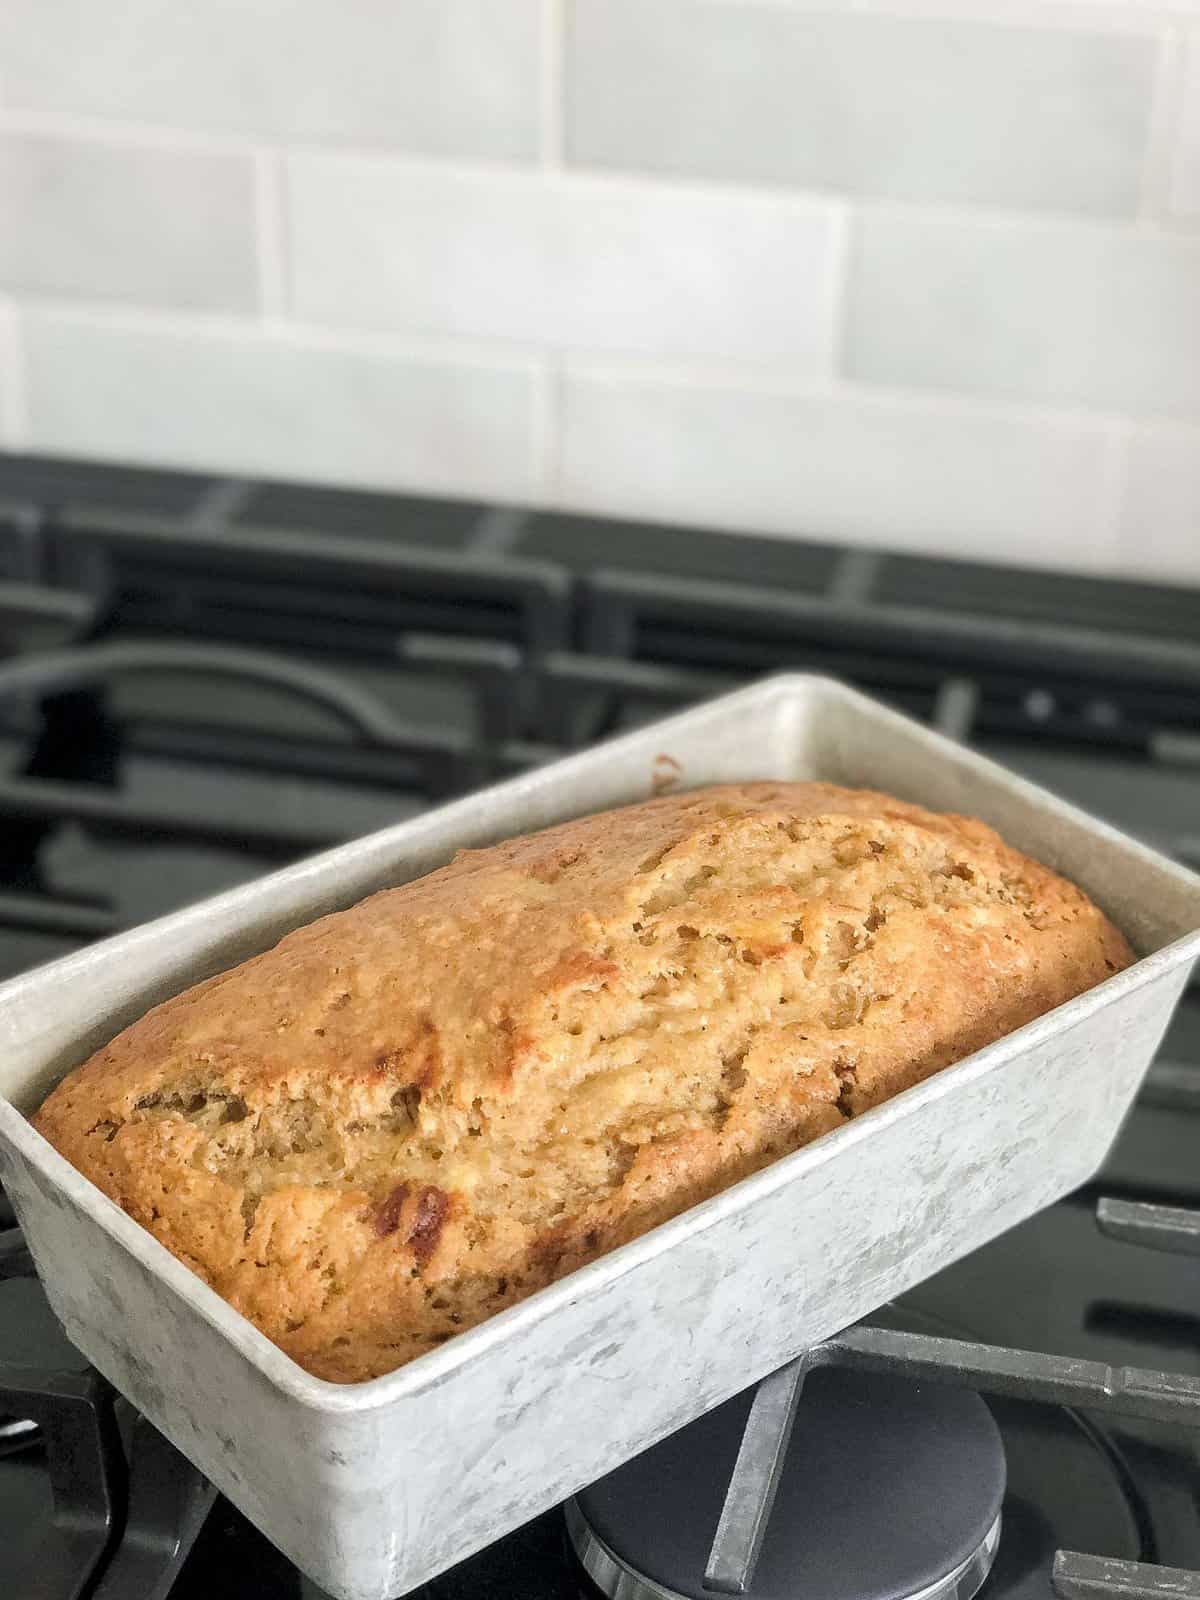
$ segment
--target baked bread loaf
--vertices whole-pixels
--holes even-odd
[[[1106,978],[1133,959],[1125,939],[1078,889],[1010,848],[981,823],[830,785],[762,782],[672,795],[457,856],[449,866],[291,933],[276,948],[157,1007],[65,1079],[36,1113],[35,1125],[77,1167],[311,1373],[346,1383],[380,1375]]]

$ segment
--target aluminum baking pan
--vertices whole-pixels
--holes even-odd
[[[790,676],[763,683],[326,854],[0,986],[0,1169],[56,1313],[85,1354],[304,1571],[340,1600],[380,1600],[411,1589],[1081,1183],[1102,1163],[1200,949],[1200,880],[989,761],[827,680]],[[980,815],[1019,846],[1080,882],[1130,937],[1142,959],[1104,984],[390,1375],[356,1386],[333,1386],[302,1371],[60,1157],[25,1120],[52,1083],[152,1003],[267,946],[289,928],[444,862],[455,850],[647,795],[667,774],[690,786],[721,780],[819,778],[878,787],[932,806]]]

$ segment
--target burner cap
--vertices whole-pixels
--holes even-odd
[[[793,1600],[814,1595],[833,1600],[969,1600],[988,1574],[998,1541],[1006,1468],[1000,1434],[984,1401],[970,1391],[888,1377],[832,1370],[810,1375],[801,1397],[790,1449],[748,1600]],[[584,1491],[568,1506],[568,1524],[576,1552],[593,1581],[614,1600],[712,1600],[702,1577],[753,1393],[748,1391],[680,1431]]]

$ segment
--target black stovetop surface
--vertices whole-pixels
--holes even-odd
[[[345,491],[0,456],[0,977],[654,715],[784,665],[834,673],[942,727],[1193,865],[1200,864],[1200,593],[836,547]],[[993,1344],[1200,1377],[1200,1261],[1104,1236],[1094,1218],[1100,1196],[1200,1207],[1200,994],[1188,991],[1143,1094],[1099,1180],[923,1286],[884,1314]],[[1020,1399],[993,1403],[1009,1444],[1010,1490],[1000,1557],[984,1594],[1046,1596],[1056,1547],[1200,1570],[1199,1438],[1155,1425],[1101,1428]],[[279,1600],[320,1594],[219,1498],[170,1591],[174,1600],[217,1594]],[[586,1592],[553,1512],[437,1580],[433,1595],[559,1597]],[[61,1600],[44,1565],[41,1590],[13,1588],[18,1565],[53,1528],[43,1448],[37,1444],[0,1457],[0,1593]],[[0,1281],[0,1363],[62,1372],[85,1365],[58,1333],[35,1282]],[[161,1587],[104,1588],[107,1555],[88,1579],[94,1600],[161,1600]]]

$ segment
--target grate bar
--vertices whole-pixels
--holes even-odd
[[[225,524],[235,521],[248,502],[256,486],[250,481],[238,478],[215,480],[202,491],[191,511],[183,520],[190,531],[203,532],[219,528]]]
[[[288,743],[263,735],[230,729],[217,735],[216,751],[198,724],[165,730],[158,736],[161,752],[183,756],[189,745],[198,748],[200,760],[228,758],[252,766],[277,763],[276,770],[323,775],[331,766],[334,777],[380,768],[380,756],[415,758],[428,787],[435,792],[460,786],[467,758],[466,742],[451,730],[413,727],[374,694],[351,680],[291,658],[256,650],[204,644],[179,644],[156,641],[98,645],[19,658],[0,666],[0,697],[28,694],[49,695],[99,685],[128,674],[169,674],[213,676],[257,683],[294,695],[298,700],[319,706],[349,730],[355,744],[326,750],[314,761],[298,745],[288,766]],[[394,780],[394,761],[383,762],[385,781]],[[154,750],[153,737],[142,747]],[[419,638],[412,647],[419,654]]]
[[[125,1469],[110,1387],[95,1372],[46,1372],[0,1362],[0,1406],[5,1414],[29,1419],[39,1424],[46,1450],[54,1509],[53,1519],[10,1592],[28,1600],[80,1600],[119,1530],[125,1499]]]
[[[806,1375],[817,1368],[833,1366],[964,1385],[977,1391],[1145,1419],[1200,1427],[1200,1378],[1133,1367],[1116,1368],[1101,1363],[862,1325],[809,1350],[766,1380],[767,1400],[752,1405],[703,1579],[705,1588],[715,1593],[742,1594],[749,1588],[782,1469],[796,1405]]]
[[[1200,1572],[1059,1550],[1055,1555],[1052,1573],[1053,1588],[1061,1600],[1200,1600]]]
[[[640,695],[669,703],[699,699],[731,688],[743,681],[738,675],[663,664],[563,652],[551,652],[541,665],[540,676],[549,683],[580,689],[600,688]]]
[[[26,584],[40,584],[44,578],[45,560],[45,519],[42,510],[31,500],[13,500],[6,496],[0,503],[0,534],[3,538],[4,576]]]
[[[506,553],[514,548],[529,521],[528,512],[512,506],[496,506],[485,510],[474,527],[467,541],[469,549],[493,555]]]
[[[866,549],[847,551],[838,561],[834,569],[828,592],[831,599],[845,605],[867,605],[883,566],[883,552]]]
[[[428,667],[466,683],[474,699],[477,736],[488,748],[518,735],[528,718],[528,686],[523,677],[525,660],[517,647],[508,642],[414,633],[401,636],[396,645],[397,657],[417,668]]]
[[[119,931],[120,924],[111,911],[104,907],[15,891],[0,890],[0,926],[85,940],[104,937]]]
[[[54,530],[52,555],[63,578],[77,582],[77,568],[98,562],[106,588],[116,597],[118,618],[127,621],[128,600],[139,597],[154,610],[164,606],[172,616],[183,594],[190,604],[215,573],[222,574],[222,584],[208,588],[209,599],[224,608],[235,584],[258,597],[265,609],[295,604],[299,573],[310,590],[304,609],[311,612],[311,595],[324,595],[326,611],[341,616],[348,597],[375,596],[381,619],[393,632],[404,626],[399,617],[410,603],[436,602],[449,619],[455,612],[479,606],[507,619],[512,632],[534,655],[565,645],[571,582],[559,567],[499,552],[453,551],[353,537],[339,538],[246,525],[209,527],[200,534],[182,523],[157,518],[91,513],[60,518]]]
[[[296,828],[281,816],[260,821],[256,818],[224,821],[216,817],[188,816],[142,804],[113,789],[52,780],[0,778],[0,817],[10,821],[43,823],[73,821],[111,835],[133,838],[143,843],[157,841],[231,848],[290,859],[299,854],[323,849],[342,841],[346,834]]]
[[[415,790],[426,796],[452,793],[464,786],[471,759],[470,739],[453,729],[411,726],[409,743],[386,750],[368,745],[301,738],[194,722],[183,725],[164,719],[141,716],[129,719],[113,718],[123,753],[200,765],[228,767],[280,777],[311,777],[334,783],[362,784],[397,796]]]
[[[60,625],[73,630],[81,630],[94,623],[96,607],[90,598],[73,592],[56,590],[32,584],[13,581],[0,581],[0,615],[6,623],[10,620],[37,620]]]
[[[711,1551],[704,1581],[705,1588],[722,1594],[744,1594],[753,1573],[770,1518],[808,1366],[803,1359],[775,1371],[758,1386],[745,1428]]]
[[[497,777],[504,778],[528,771],[562,757],[567,752],[559,746],[532,740],[511,740],[500,747],[495,756],[494,770]]]
[[[134,1424],[130,1454],[126,1529],[89,1600],[166,1600],[216,1498],[216,1488],[141,1415]]]
[[[20,1226],[14,1225],[0,1232],[0,1281],[15,1278],[27,1278],[35,1275],[34,1265]]]
[[[1150,741],[1150,751],[1152,758],[1164,764],[1190,768],[1200,766],[1200,735],[1185,731],[1161,730],[1152,735]]]
[[[362,737],[386,748],[405,740],[406,733],[383,702],[351,681],[291,659],[254,650],[191,644],[124,642],[25,657],[5,664],[0,671],[0,693],[57,693],[95,685],[123,675],[147,673],[205,675],[242,679],[275,687],[324,708]]]
[[[1102,1232],[1108,1237],[1166,1252],[1200,1256],[1200,1211],[1103,1197],[1097,1204],[1097,1222]]]
[[[968,678],[954,677],[946,680],[937,693],[933,719],[935,727],[946,736],[963,743],[970,737],[979,700],[978,685]]]
[[[552,651],[540,664],[538,676],[541,695],[541,724],[545,737],[568,748],[576,748],[599,736],[620,704],[635,700],[665,708],[699,701],[744,681],[735,675],[594,655]]]
[[[1132,1367],[1114,1367],[1102,1363],[964,1341],[865,1327],[853,1329],[811,1352],[812,1363],[902,1374],[909,1377],[964,1384],[981,1392],[1102,1411],[1146,1420],[1200,1426],[1200,1377]]]
[[[896,649],[911,661],[916,640],[926,663],[966,660],[976,666],[1019,663],[1023,669],[1053,672],[1055,679],[1167,688],[1184,695],[1200,686],[1200,647],[1149,636],[1114,636],[1097,628],[1014,620],[916,605],[875,602],[868,607],[843,604],[833,599],[753,586],[601,569],[588,576],[585,593],[593,645],[603,653],[607,620],[620,618],[612,642],[621,645],[652,619],[677,619],[693,630],[748,628],[757,636],[832,643],[876,651]],[[1184,737],[1178,757],[1200,761],[1200,737]]]
[[[1179,1062],[1161,1061],[1155,1063],[1148,1072],[1139,1099],[1139,1104],[1156,1108],[1200,1112],[1200,1068]]]

